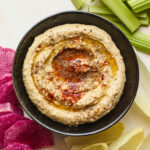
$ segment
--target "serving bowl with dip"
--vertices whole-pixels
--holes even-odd
[[[58,133],[66,135],[80,136],[93,134],[104,130],[113,125],[123,117],[130,107],[135,97],[138,87],[139,73],[137,60],[133,48],[126,37],[124,35],[117,27],[108,21],[98,16],[89,13],[70,11],[68,12],[63,12],[49,17],[41,21],[29,30],[18,45],[14,61],[13,70],[13,78],[15,91],[21,104],[29,116],[43,126]]]

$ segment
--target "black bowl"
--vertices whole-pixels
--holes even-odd
[[[88,13],[82,12],[72,11],[67,12],[63,12],[49,17],[41,21],[29,30],[22,39],[17,48],[14,61],[13,68],[13,77],[14,87],[18,98],[21,104],[30,117],[46,128],[61,134],[68,135],[77,136],[88,135],[96,133],[104,130],[108,128],[114,124],[122,118],[126,113],[130,107],[134,100],[137,91],[139,78],[139,74],[138,65],[135,53],[130,43],[123,33],[114,25],[108,21],[96,15]],[[111,34],[112,39],[116,45],[119,49],[124,59],[126,70],[126,80],[125,87],[123,93],[119,102],[113,110],[108,114],[94,123],[84,124],[77,127],[70,127],[54,121],[50,119],[44,115],[34,106],[29,97],[24,86],[22,75],[22,69],[24,60],[29,47],[31,46],[35,37],[42,33],[46,30],[55,26],[61,25],[67,23],[77,23],[90,25],[94,25],[106,31],[110,36]]]

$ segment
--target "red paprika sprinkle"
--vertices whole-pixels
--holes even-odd
[[[101,78],[102,82],[104,79],[104,75],[102,73]]]

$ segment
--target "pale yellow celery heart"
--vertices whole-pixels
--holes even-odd
[[[115,141],[109,146],[109,150],[137,150],[141,144],[144,139],[144,129],[141,127],[137,128],[136,128],[123,135]]]
[[[140,59],[138,56],[138,60],[140,71],[140,75],[139,86],[137,94],[135,100],[135,102],[137,105],[144,113],[146,115],[149,117],[150,117],[150,74],[146,67]]]
[[[74,145],[79,145],[83,144],[84,145],[88,145],[98,143],[111,143],[118,138],[119,138],[124,130],[124,126],[123,123],[118,122],[118,123],[106,130],[97,134],[91,135],[92,136],[76,137],[72,137],[70,136],[65,138],[65,141],[68,147],[70,148]]]

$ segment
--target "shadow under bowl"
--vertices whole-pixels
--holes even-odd
[[[26,33],[20,42],[16,51],[13,67],[13,77],[14,87],[18,98],[22,106],[29,116],[36,121],[41,125],[48,129],[61,134],[68,135],[77,136],[90,135],[104,130],[108,128],[120,120],[126,113],[130,107],[134,100],[137,91],[139,78],[139,72],[138,65],[135,53],[130,43],[123,33],[114,25],[108,21],[101,17],[90,13],[81,12],[77,11],[70,11],[68,12],[63,12],[49,17],[39,22]],[[67,23],[77,23],[96,26],[106,31],[112,38],[112,39],[120,51],[120,52],[123,57],[126,69],[126,81],[123,93],[118,103],[114,109],[108,114],[102,118],[97,121],[93,123],[84,124],[77,127],[70,127],[54,121],[50,119],[44,115],[34,106],[29,97],[24,86],[22,74],[23,63],[27,53],[28,49],[33,42],[34,38],[48,29],[60,25]]]

